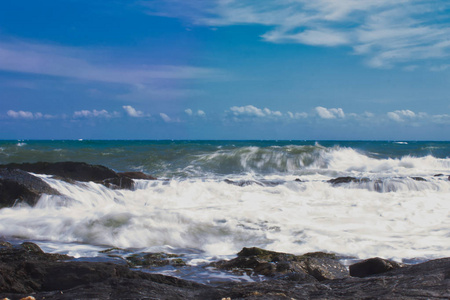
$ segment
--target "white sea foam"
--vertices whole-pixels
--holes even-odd
[[[83,183],[71,184],[44,176],[40,176],[65,196],[43,196],[34,208],[23,206],[0,210],[0,231],[2,235],[49,241],[148,249],[163,247],[174,249],[197,249],[203,251],[203,258],[237,253],[242,247],[257,246],[272,250],[301,254],[312,251],[331,251],[360,258],[378,256],[396,259],[422,257],[428,258],[450,256],[450,201],[450,182],[443,177],[426,177],[427,181],[418,181],[408,177],[382,179],[384,186],[377,190],[373,182],[350,183],[334,186],[325,180],[331,177],[316,174],[302,177],[305,182],[294,182],[292,177],[270,176],[266,180],[285,179],[284,183],[273,186],[253,184],[241,187],[214,178],[162,181],[150,181],[138,180],[134,191],[112,190],[94,183]],[[409,168],[401,166],[403,160],[386,160],[383,172],[396,174],[401,171],[408,173]],[[429,166],[419,159],[409,158],[417,165],[423,164],[422,168],[432,173]],[[244,176],[236,175],[234,179],[250,180],[255,178],[248,174]],[[448,161],[433,160],[434,165],[442,168]],[[336,168],[349,168],[350,162],[342,162],[342,167],[331,161]],[[79,247],[68,252],[83,256]],[[360,172],[370,174],[370,170],[378,167],[374,165]],[[92,249],[88,247],[85,255],[91,255]],[[357,166],[361,163],[356,160],[352,164]]]
[[[112,190],[93,182],[73,184],[37,174],[63,195],[61,196],[42,196],[35,208],[24,205],[0,209],[0,235],[43,241],[44,248],[77,256],[95,256],[97,249],[106,247],[137,248],[147,251],[166,251],[200,253],[191,257],[193,262],[209,261],[214,258],[233,255],[244,247],[257,246],[272,250],[300,254],[312,251],[329,251],[360,258],[379,256],[393,259],[430,258],[450,256],[450,180],[450,158],[404,156],[400,158],[383,158],[345,147],[326,148],[316,144],[315,146],[251,147],[229,148],[219,147],[212,152],[197,154],[186,168],[182,163],[166,172],[168,180],[135,180],[135,190]],[[328,180],[340,176],[351,176],[363,180],[333,185]],[[133,162],[139,170],[146,168],[140,162]]]

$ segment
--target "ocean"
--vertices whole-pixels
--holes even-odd
[[[28,141],[0,141],[0,163],[78,161],[106,166],[116,171],[141,171],[157,177],[157,180],[135,180],[135,190],[113,190],[92,182],[66,182],[44,175],[38,175],[60,192],[61,196],[42,196],[35,208],[24,205],[0,209],[0,238],[12,242],[33,241],[47,252],[68,254],[78,259],[106,260],[110,258],[100,251],[114,247],[120,248],[120,255],[144,252],[163,252],[181,254],[190,266],[199,268],[214,260],[232,258],[244,247],[255,247],[296,254],[317,251],[337,253],[343,260],[358,260],[377,256],[407,263],[414,263],[450,255],[450,142],[386,141],[111,141],[96,140]],[[204,269],[184,273],[166,268],[159,271],[193,279],[203,277]],[[333,184],[328,180],[348,176],[362,180]]]

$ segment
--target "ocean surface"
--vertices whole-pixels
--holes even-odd
[[[190,266],[202,266],[213,260],[234,257],[242,248],[255,246],[270,250],[300,254],[313,251],[323,251],[336,253],[345,259],[362,259],[376,256],[410,263],[450,256],[450,142],[374,141],[101,141],[79,140],[75,141],[0,141],[0,163],[79,161],[106,166],[116,171],[142,171],[159,178],[153,181],[136,180],[135,190],[112,190],[93,182],[72,184],[41,175],[43,179],[60,192],[63,196],[43,196],[35,208],[24,205],[0,209],[0,237],[13,242],[34,241],[48,252],[66,253],[81,259],[108,259],[100,250],[118,246],[123,256],[138,252],[164,252],[182,254]],[[327,180],[344,176],[364,178],[361,182],[353,182],[334,185]],[[179,271],[164,269],[159,272],[177,272],[178,276],[200,278],[200,271]],[[211,273],[205,276],[229,276]]]

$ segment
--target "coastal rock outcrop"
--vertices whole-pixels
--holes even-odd
[[[24,171],[16,169],[0,168],[0,208],[5,207],[10,207],[18,203],[24,202],[32,206],[36,204],[42,194],[55,195],[59,195],[60,193],[51,187],[43,180]]]
[[[68,261],[71,257],[57,254],[46,254],[36,245],[32,243],[24,243],[18,247],[3,241],[0,245],[0,294],[4,297],[14,299],[32,294],[38,299],[139,299],[146,298],[169,299],[203,299],[210,298],[211,293],[218,294],[213,288],[193,282],[162,275],[133,271],[126,266],[112,263]]]
[[[338,276],[334,278],[318,278],[302,270],[307,264],[296,266],[298,272],[286,273],[282,276],[266,277],[265,281],[241,283],[231,282],[213,286],[209,286],[173,277],[131,270],[127,265],[102,262],[71,261],[71,257],[65,255],[44,253],[37,245],[28,242],[15,246],[7,242],[0,242],[0,295],[14,300],[31,295],[38,299],[204,299],[383,299],[450,299],[450,258],[434,260],[419,264],[393,268],[385,272],[362,277]],[[297,256],[292,254],[269,251],[257,248],[244,248],[236,258],[248,258],[246,266],[254,267],[253,261],[257,260],[255,267],[268,262],[277,265],[283,262],[303,262],[309,259],[335,259],[332,254],[318,252]],[[361,268],[372,268],[366,262],[358,263]],[[393,263],[383,260],[382,264]],[[376,257],[373,261],[381,262]]]
[[[74,162],[68,161],[66,162],[57,162],[53,163],[47,162],[25,163],[18,164],[16,163],[12,163],[5,165],[0,165],[0,168],[18,169],[29,172],[40,174],[54,175],[66,179],[88,182],[89,181],[99,182],[106,179],[118,177],[117,173],[106,167],[99,165],[92,165],[82,162]]]
[[[237,257],[228,261],[220,261],[212,264],[214,267],[239,273],[256,274],[272,277],[280,277],[292,279],[292,275],[300,273],[310,276],[320,281],[339,278],[344,278],[349,276],[346,268],[338,262],[337,258],[334,254],[319,252],[309,253],[299,256],[291,254],[276,252],[253,247],[254,248],[244,248],[239,252]],[[303,280],[308,277],[302,276]]]
[[[104,185],[109,188],[116,189],[134,189],[134,179],[156,180],[156,178],[141,172],[121,172],[117,173],[109,168],[99,165],[92,165],[82,162],[58,162],[54,163],[44,162],[39,162],[35,163],[23,163],[19,164],[15,163],[0,165],[0,207],[11,206],[18,202],[17,201],[35,205],[42,194],[55,195],[60,194],[41,179],[29,173],[52,175],[58,178],[69,182],[78,181],[86,182],[91,181]]]

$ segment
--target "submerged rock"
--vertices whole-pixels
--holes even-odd
[[[413,180],[418,181],[428,181],[422,177],[411,177]]]
[[[367,178],[366,178],[344,177],[338,177],[327,181],[330,183],[334,185],[342,184],[345,183],[349,183],[353,182],[358,183],[368,182],[371,180]]]
[[[36,204],[42,194],[55,195],[60,195],[60,193],[51,187],[43,180],[24,171],[14,169],[2,168],[0,171],[0,208],[5,207],[10,207],[17,203],[23,202],[32,206]]]

